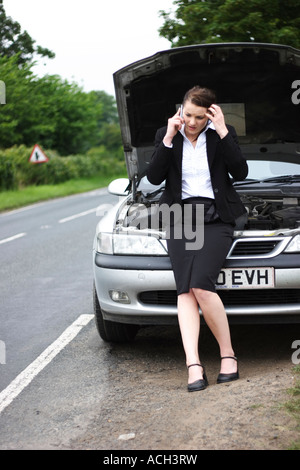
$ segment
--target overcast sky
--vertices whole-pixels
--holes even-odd
[[[57,74],[71,82],[77,82],[85,91],[96,90],[103,90],[114,96],[112,73],[130,63],[151,55],[159,51],[170,48],[170,42],[163,38],[159,37],[158,28],[162,25],[163,21],[159,14],[159,10],[174,11],[173,0],[2,0],[7,15],[20,23],[22,30],[26,30],[38,45],[52,50],[56,55],[55,59],[38,59],[38,66],[33,69],[36,74],[40,76],[47,74]]]

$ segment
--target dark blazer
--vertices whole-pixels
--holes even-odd
[[[232,223],[246,211],[238,195],[232,185],[229,174],[236,180],[241,180],[245,179],[248,173],[248,165],[240,150],[236,133],[234,128],[228,125],[228,133],[222,140],[215,130],[209,128],[206,132],[206,136],[207,154],[212,186],[214,193],[217,212],[222,221],[228,223]],[[182,183],[182,165],[183,135],[179,132],[173,137],[173,148],[166,148],[162,141],[166,133],[167,127],[163,127],[157,131],[155,138],[155,149],[149,166],[147,170],[147,177],[150,182],[155,185],[159,185],[166,179],[166,184],[165,189],[159,204],[166,203],[170,206],[174,203],[181,203]]]

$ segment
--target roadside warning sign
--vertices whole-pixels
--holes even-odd
[[[39,146],[40,145],[36,144],[33,149],[33,150],[29,159],[29,162],[34,163],[41,163],[46,162],[49,160],[45,153],[43,151]]]

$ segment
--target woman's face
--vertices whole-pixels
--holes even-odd
[[[187,136],[195,137],[196,138],[199,134],[205,127],[207,123],[208,119],[205,115],[207,112],[207,108],[197,106],[190,101],[186,101],[183,106],[183,116],[185,123],[185,132]]]

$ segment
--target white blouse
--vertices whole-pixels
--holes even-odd
[[[215,130],[214,124],[211,121],[206,127],[206,128],[198,137],[195,148],[193,145],[187,138],[184,131],[184,126],[180,131],[184,137],[183,148],[182,171],[182,199],[193,197],[205,197],[214,199],[214,194],[211,183],[210,174],[207,157],[206,142],[206,132],[209,127]]]

